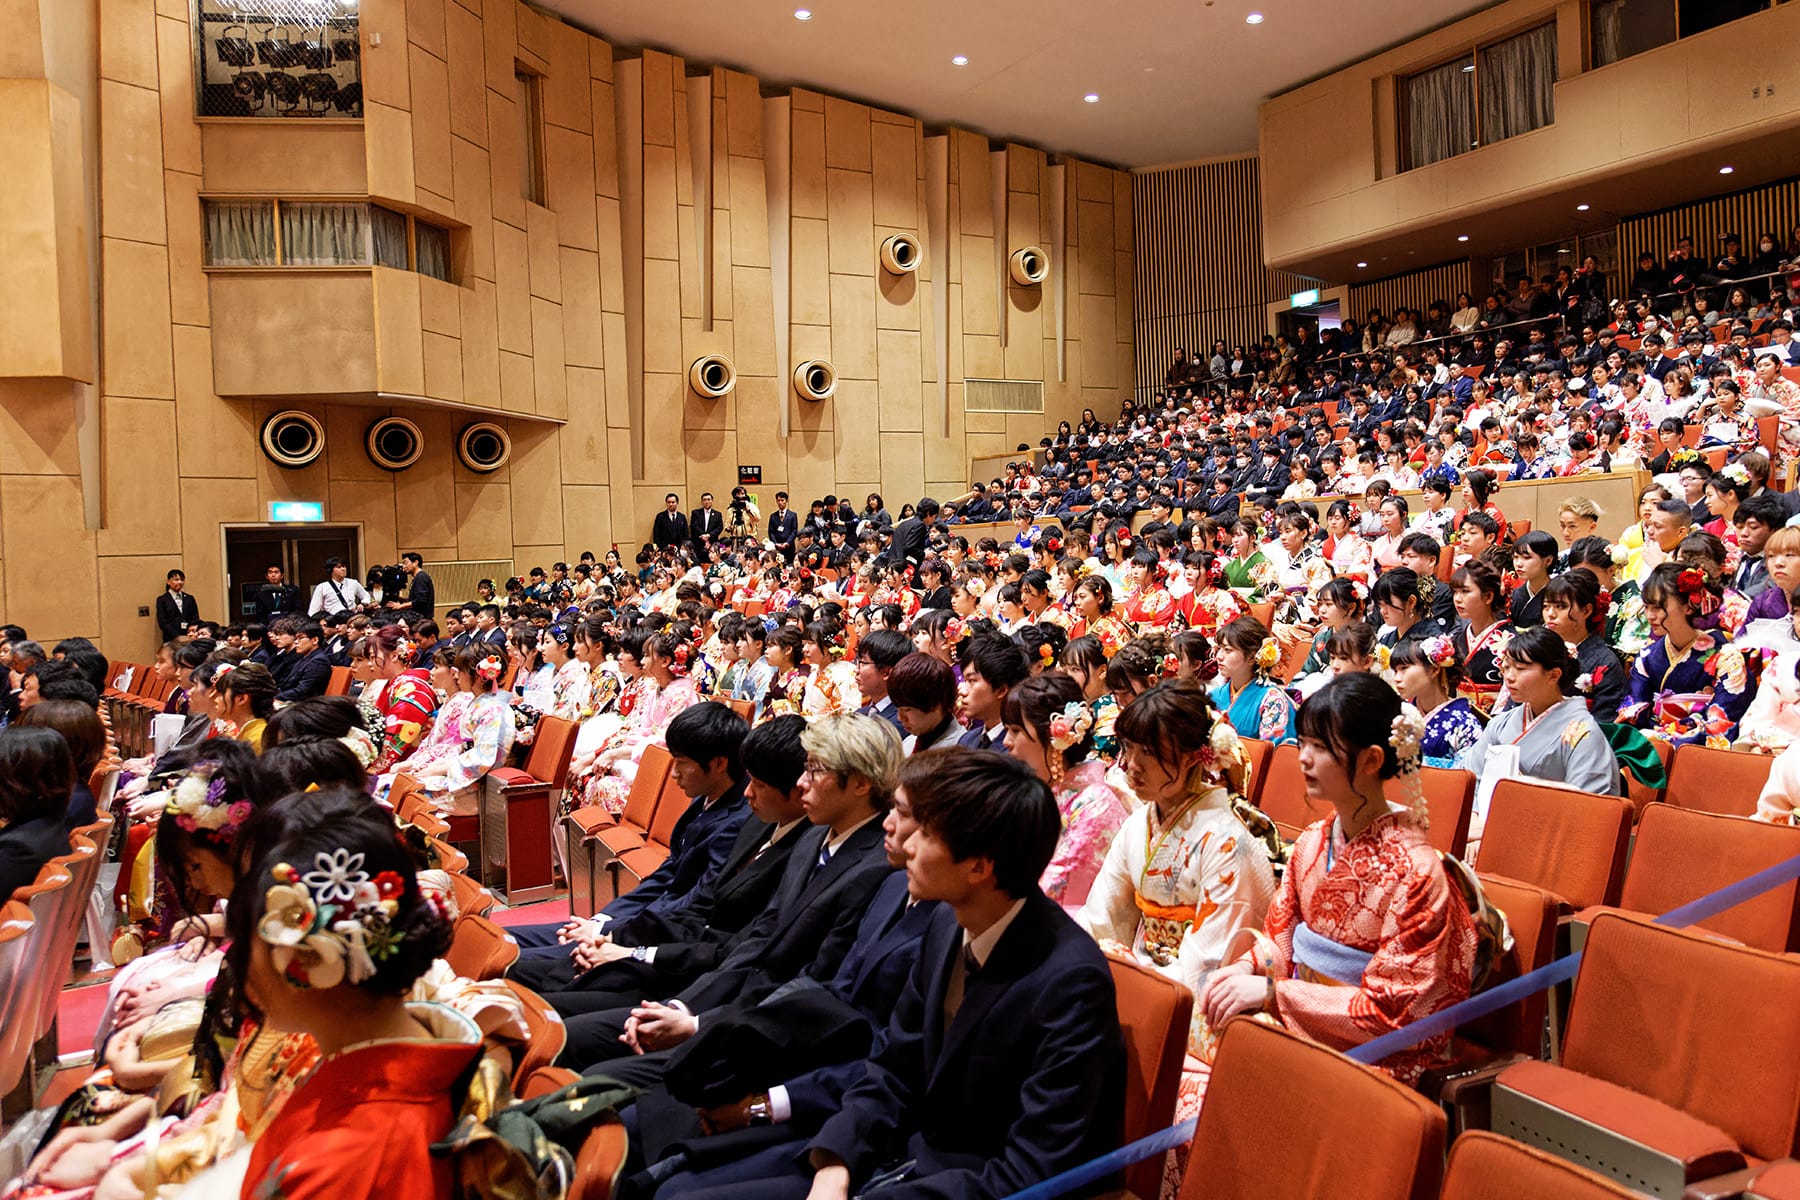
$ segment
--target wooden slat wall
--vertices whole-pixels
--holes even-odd
[[[1441,300],[1453,307],[1458,292],[1475,292],[1471,286],[1471,263],[1467,260],[1460,260],[1364,284],[1353,284],[1349,290],[1348,311],[1342,315],[1362,322],[1371,308],[1378,308],[1390,319],[1396,308],[1403,307],[1424,313],[1432,302]]]
[[[1796,224],[1800,224],[1800,179],[1792,179],[1729,195],[1626,219],[1618,227],[1618,263],[1626,281],[1636,268],[1638,256],[1648,249],[1661,263],[1683,234],[1693,236],[1696,257],[1710,263],[1722,248],[1718,239],[1725,233],[1737,233],[1743,240],[1746,253],[1754,257],[1757,238],[1764,232],[1775,233],[1778,243],[1786,245]]]
[[[1266,310],[1269,301],[1315,285],[1313,280],[1265,268],[1262,254],[1258,166],[1254,155],[1241,158],[1135,174],[1133,190],[1136,255],[1135,310],[1137,383],[1140,396],[1159,385],[1177,346],[1207,352],[1214,339],[1248,345],[1268,332]]]

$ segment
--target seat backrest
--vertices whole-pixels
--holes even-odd
[[[1552,892],[1484,871],[1478,875],[1487,899],[1505,915],[1513,946],[1499,961],[1488,978],[1487,987],[1524,975],[1554,959],[1561,905]],[[1459,1035],[1493,1051],[1523,1053],[1535,1058],[1540,1052],[1547,1013],[1547,993],[1540,989],[1516,1004],[1459,1028]]]
[[[1478,868],[1548,890],[1576,909],[1615,901],[1618,897],[1631,828],[1632,806],[1624,798],[1589,794],[1507,779],[1498,784],[1491,801],[1479,849]]]
[[[1665,804],[1650,807],[1642,819],[1619,901],[1619,906],[1638,913],[1658,915],[1800,854],[1800,827],[1781,826]],[[1795,948],[1795,914],[1800,885],[1791,881],[1700,921],[1702,928],[1764,950],[1779,952]]]
[[[1248,800],[1254,805],[1260,805],[1261,794],[1264,789],[1271,756],[1274,748],[1272,743],[1261,739],[1240,737],[1239,741],[1249,763],[1251,774]]]
[[[550,1067],[538,1067],[514,1084],[514,1094],[518,1100],[535,1099],[559,1090],[581,1078],[575,1072],[566,1068]]]
[[[692,802],[691,798],[684,792],[671,771],[665,782],[656,807],[655,813],[647,830],[651,841],[664,846],[668,846],[675,827]]]
[[[1310,808],[1307,802],[1305,783],[1298,759],[1298,747],[1290,742],[1274,747],[1268,760],[1265,782],[1259,793],[1259,804],[1265,814],[1276,824],[1284,839],[1291,841],[1308,826],[1328,815],[1329,807],[1319,802]]]
[[[39,1038],[48,1032],[55,1016],[62,988],[71,978],[74,951],[88,907],[88,899],[95,886],[112,822],[110,818],[104,818],[71,832],[71,852],[53,861],[63,865],[71,875],[69,886],[59,891],[51,936],[44,950],[45,969],[50,972],[51,981],[39,998],[36,1025]]]
[[[1641,1196],[1598,1174],[1540,1150],[1482,1129],[1462,1133],[1452,1144],[1440,1200],[1622,1200]]]
[[[484,917],[473,914],[463,914],[455,922],[452,943],[444,958],[457,974],[476,981],[499,979],[517,959],[520,951],[516,941],[501,927]]]
[[[550,1067],[563,1050],[567,1035],[563,1021],[556,1011],[538,994],[512,980],[504,980],[504,985],[513,992],[524,1014],[529,1040],[514,1068],[514,1084],[516,1089],[539,1069]]]
[[[327,686],[324,694],[328,696],[344,696],[349,694],[351,679],[351,671],[349,667],[333,666],[330,670]]]
[[[90,789],[95,797],[98,812],[105,814],[110,813],[122,772],[116,761],[113,765],[103,765],[96,769],[90,780]]]
[[[1650,787],[1640,782],[1630,771],[1622,771],[1626,795],[1634,809],[1634,821],[1639,820],[1650,805],[1664,801],[1668,774],[1671,768],[1675,748],[1661,738],[1647,739],[1658,755],[1665,772],[1665,786],[1660,788]]]
[[[754,700],[732,698],[725,701],[732,711],[746,720],[750,720],[754,717],[755,705]]]
[[[1749,1155],[1772,1159],[1793,1154],[1800,1115],[1800,992],[1800,960],[1727,943],[1697,932],[1670,929],[1628,914],[1602,913],[1591,923],[1564,1037],[1562,1066],[1649,1097],[1722,1129]]]
[[[66,963],[61,973],[55,969],[50,953],[56,934],[57,922],[74,880],[73,872],[60,860],[54,859],[40,869],[32,884],[14,890],[13,899],[27,905],[33,924],[26,937],[25,975],[20,988],[0,1023],[0,1039],[10,1053],[16,1041],[22,1041],[27,1053],[39,1035],[35,1020],[47,994],[54,997],[66,982]]]
[[[0,1013],[6,1014],[6,1019],[0,1022],[0,1087],[10,1093],[24,1075],[32,1042],[23,1036],[24,1021],[14,1021],[11,1015],[19,1011],[16,1001],[26,990],[30,976],[28,955],[33,921],[31,910],[23,901],[11,900],[0,906]],[[16,1037],[13,1027],[20,1026]]]
[[[1172,1124],[1195,998],[1189,989],[1160,972],[1144,966],[1130,958],[1109,954],[1121,1028],[1126,1048],[1126,1090],[1121,1141],[1129,1143]],[[1126,1168],[1126,1187],[1141,1198],[1157,1195],[1163,1168],[1163,1156],[1158,1155]]]
[[[497,901],[491,892],[465,873],[459,871],[450,875],[453,896],[458,914],[486,915]]]
[[[1687,809],[1748,817],[1754,814],[1758,797],[1768,778],[1774,759],[1769,755],[1714,749],[1689,743],[1676,749],[1669,771],[1669,781],[1664,797],[1667,803]]]
[[[637,772],[621,816],[623,822],[641,829],[648,829],[654,817],[664,785],[669,777],[673,760],[665,747],[653,743],[645,746],[639,760]]]
[[[1180,1192],[1181,1200],[1228,1200],[1329,1195],[1335,1200],[1427,1200],[1436,1196],[1442,1172],[1446,1124],[1442,1110],[1406,1085],[1295,1034],[1254,1020],[1238,1019],[1225,1025]],[[1305,1102],[1297,1102],[1295,1080],[1305,1080]]]
[[[1461,858],[1466,850],[1477,780],[1473,773],[1463,769],[1420,767],[1420,780],[1429,818],[1427,837],[1433,848]]]
[[[560,790],[566,781],[578,727],[569,720],[552,716],[543,716],[538,721],[531,750],[525,766],[526,773],[536,779],[549,783],[554,791]]]
[[[439,868],[454,876],[460,875],[466,872],[469,865],[467,855],[450,843],[435,835],[430,835],[427,839],[436,854]]]

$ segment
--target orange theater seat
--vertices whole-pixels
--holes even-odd
[[[1631,830],[1632,804],[1624,798],[1592,795],[1509,779],[1497,785],[1488,812],[1476,864],[1483,873],[1494,873],[1550,891],[1574,909],[1614,901],[1619,893]]]
[[[1250,766],[1249,796],[1245,797],[1254,805],[1260,804],[1260,796],[1266,781],[1266,776],[1274,747],[1272,743],[1259,739],[1244,737],[1239,740]]]
[[[1472,1131],[1455,1139],[1450,1154],[1440,1200],[1626,1200],[1640,1195],[1598,1174],[1531,1147],[1485,1131]]]
[[[1288,743],[1273,747],[1268,760],[1265,780],[1258,792],[1259,806],[1275,825],[1284,841],[1291,842],[1308,826],[1315,823],[1328,814],[1328,806],[1308,802],[1296,744]]]
[[[1715,749],[1692,744],[1679,746],[1674,754],[1665,795],[1667,803],[1691,810],[1748,817],[1754,814],[1757,798],[1767,781],[1774,760],[1770,755]]]
[[[1123,956],[1108,954],[1127,1055],[1127,1080],[1122,1142],[1131,1143],[1173,1123],[1194,1000],[1192,991],[1163,974]],[[1160,1154],[1125,1169],[1126,1188],[1141,1198],[1157,1195],[1165,1159]]]
[[[484,917],[465,913],[455,923],[451,945],[444,958],[458,975],[477,981],[500,979],[517,959],[520,951],[516,940],[501,927]]]

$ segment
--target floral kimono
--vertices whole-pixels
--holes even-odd
[[[1107,764],[1096,757],[1067,770],[1054,794],[1063,826],[1054,855],[1039,882],[1045,896],[1072,909],[1085,903],[1117,832],[1129,813],[1129,805],[1106,782]]]
[[[645,675],[639,682],[648,685],[634,708],[632,723],[621,727],[607,742],[602,752],[622,746],[627,750],[626,757],[613,761],[605,773],[587,772],[578,780],[572,776],[569,783],[572,792],[579,790],[583,805],[598,804],[614,815],[622,812],[629,796],[643,749],[653,743],[661,745],[668,725],[677,713],[699,701],[696,683],[691,677],[677,676],[665,687],[658,687],[652,677]]]
[[[1216,636],[1218,629],[1248,612],[1243,602],[1233,591],[1204,584],[1176,602],[1174,628],[1198,630],[1210,640]]]
[[[1699,632],[1684,651],[1672,651],[1666,637],[1656,639],[1635,661],[1628,681],[1626,701],[1618,716],[1618,723],[1632,725],[1673,744],[1702,743],[1717,748],[1728,748],[1755,692],[1750,660],[1726,638],[1716,633]]]
[[[1468,748],[1481,738],[1485,726],[1467,699],[1459,696],[1451,699],[1426,716],[1425,731],[1421,740],[1421,754],[1425,766],[1455,769]]]
[[[1466,621],[1451,635],[1464,664],[1464,674],[1458,685],[1458,693],[1484,718],[1492,714],[1503,685],[1499,658],[1514,630],[1506,620],[1497,620],[1483,630],[1474,633]]]
[[[806,693],[813,668],[804,665],[792,670],[780,672],[769,684],[761,715],[762,718],[785,715],[797,715],[803,712]]]
[[[862,704],[854,664],[843,660],[837,660],[820,669],[816,669],[807,681],[802,696],[800,712],[804,716],[810,718],[857,710]]]
[[[1123,606],[1123,616],[1141,632],[1150,629],[1160,629],[1169,625],[1176,612],[1176,602],[1166,587],[1159,583],[1151,582],[1128,597]]]
[[[551,707],[549,715],[572,721],[579,720],[591,697],[590,668],[579,659],[572,658],[556,670],[551,687]]]
[[[1100,642],[1103,652],[1109,659],[1125,644],[1135,636],[1130,626],[1114,611],[1102,615],[1090,624],[1084,619],[1078,619],[1070,630],[1071,640],[1083,636],[1093,636]]]
[[[1640,583],[1636,580],[1627,580],[1618,584],[1611,594],[1611,602],[1605,622],[1605,639],[1627,663],[1643,652],[1651,638],[1648,620],[1643,607]]]
[[[1213,704],[1226,718],[1240,736],[1256,738],[1275,743],[1295,740],[1296,706],[1283,688],[1259,679],[1254,679],[1240,691],[1232,696],[1229,683],[1222,680],[1210,690],[1210,698]]]
[[[424,741],[439,707],[439,699],[431,683],[428,669],[415,667],[403,671],[381,689],[377,703],[378,726],[377,757],[370,769],[374,774],[384,773],[407,758]]]
[[[401,773],[411,774],[461,752],[465,737],[465,722],[474,700],[473,693],[459,692],[442,702],[429,732],[403,763],[390,768],[378,777],[374,795],[384,799],[391,788],[394,776]]]
[[[514,743],[516,732],[514,715],[502,692],[492,692],[473,696],[462,725],[463,739],[455,754],[450,758],[448,770],[442,775],[435,775],[419,780],[427,791],[456,793],[473,786],[490,771],[504,763]]]
[[[1375,575],[1375,563],[1373,551],[1369,543],[1355,533],[1347,533],[1344,537],[1335,539],[1327,556],[1328,561],[1335,575],[1344,577],[1366,585],[1371,583]]]
[[[1307,542],[1278,575],[1278,585],[1286,600],[1277,618],[1291,623],[1310,619],[1313,613],[1312,598],[1334,576],[1330,564],[1326,562],[1315,543]]]
[[[1246,559],[1231,558],[1224,564],[1224,573],[1227,584],[1231,589],[1251,602],[1260,601],[1276,588],[1278,573],[1274,563],[1259,549],[1255,549]]]

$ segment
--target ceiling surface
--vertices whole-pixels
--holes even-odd
[[[1256,150],[1256,108],[1263,99],[1486,7],[1493,0],[970,0],[537,0],[538,4],[622,48],[648,46],[676,53],[693,64],[730,66],[754,75],[766,85],[799,85],[984,133],[1123,167],[1163,165]],[[1254,10],[1265,15],[1257,26],[1244,20]],[[802,5],[813,14],[804,22],[793,15]]]

